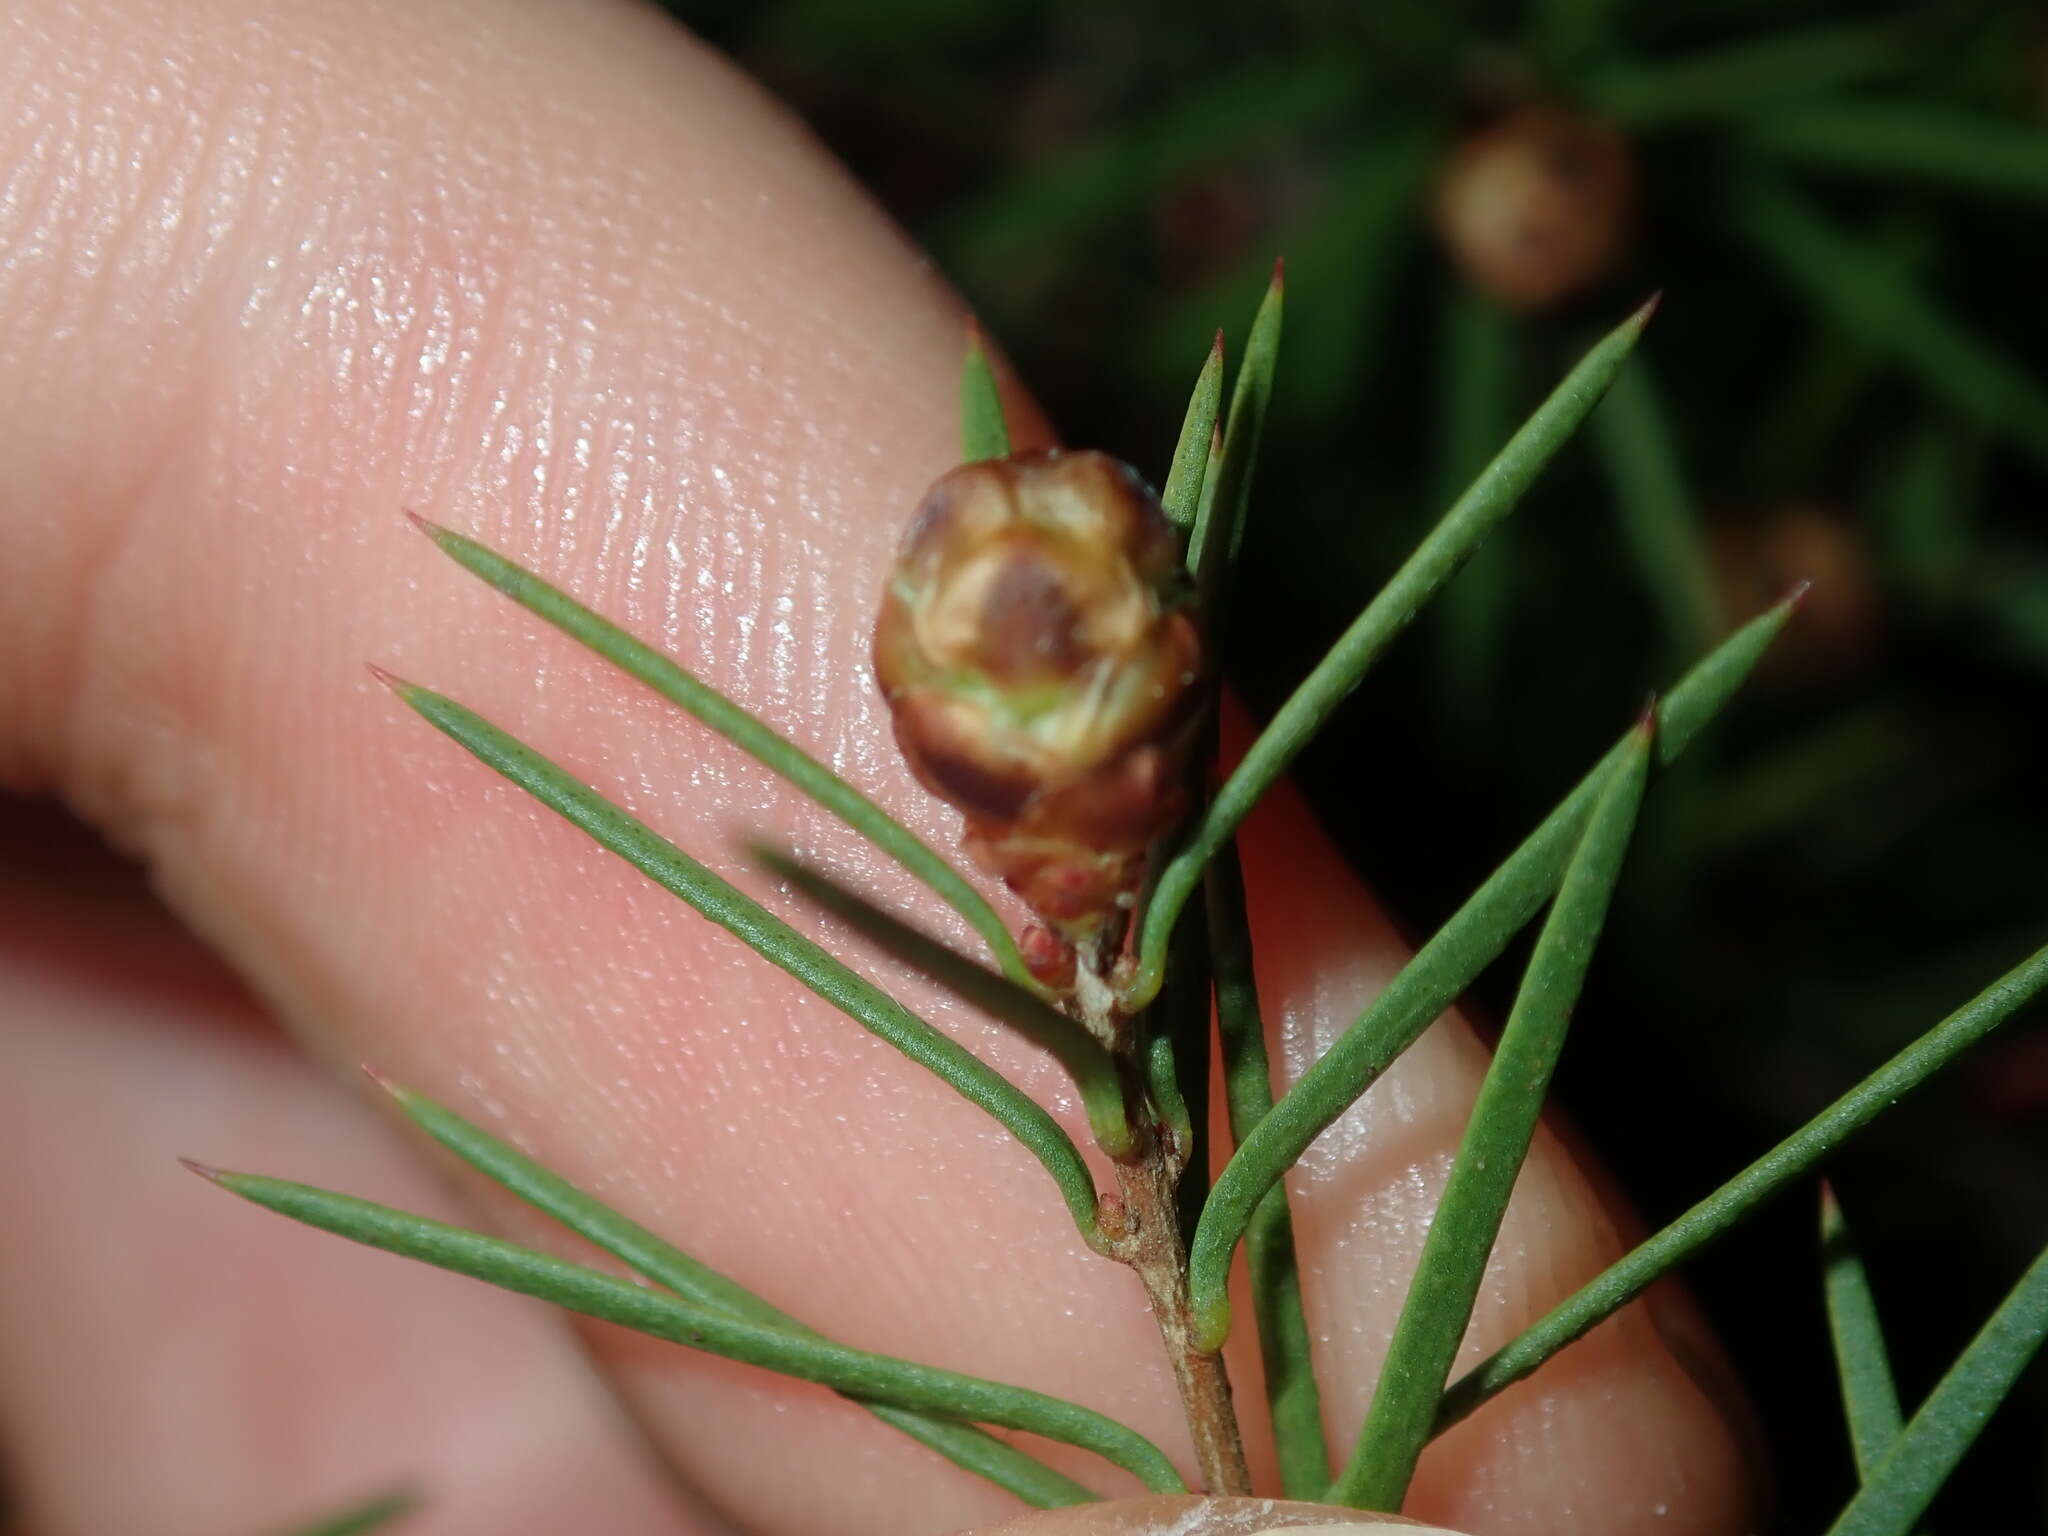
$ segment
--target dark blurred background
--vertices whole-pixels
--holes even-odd
[[[1255,707],[1269,710],[1588,340],[1659,287],[1666,305],[1618,389],[1520,513],[1370,679],[1303,768],[1319,812],[1375,886],[1421,932],[1446,915],[1611,740],[1647,691],[1800,576],[1817,582],[1801,621],[1735,709],[1659,786],[1558,1090],[1651,1222],[1666,1220],[2048,937],[2043,707],[2048,688],[2048,8],[2030,4],[1828,5],[1738,0],[1181,4],[918,0],[675,3],[676,12],[796,106],[935,255],[1053,413],[1064,435],[1160,474],[1212,329],[1239,342],[1276,253],[1288,259],[1288,328],[1248,541],[1232,679]],[[1869,1260],[1909,1410],[2048,1237],[2048,1020],[2036,1011],[1864,1137],[1831,1171]],[[1782,1202],[1691,1271],[1763,1411],[1779,1479],[1778,1530],[1822,1529],[1853,1486],[1821,1308],[1811,1192]],[[2048,1499],[2048,1373],[2035,1370],[1934,1511],[1935,1528],[2040,1529]],[[1497,1017],[1515,980],[1511,962],[1478,989]]]

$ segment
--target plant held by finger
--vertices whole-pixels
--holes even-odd
[[[775,730],[537,575],[457,531],[419,523],[440,550],[779,773],[900,865],[980,937],[985,955],[962,954],[779,849],[754,850],[800,895],[1016,1029],[1062,1064],[1114,1180],[1109,1189],[1055,1117],[872,980],[602,794],[447,695],[379,673],[404,703],[466,750],[993,1117],[1041,1163],[1089,1249],[1132,1269],[1149,1302],[1186,1411],[1196,1462],[1182,1467],[1133,1429],[1069,1401],[843,1345],[814,1331],[446,1107],[396,1083],[383,1085],[420,1131],[628,1268],[642,1283],[348,1196],[253,1174],[201,1170],[233,1192],[304,1222],[667,1340],[827,1386],[926,1448],[1036,1506],[1061,1506],[1100,1496],[998,1433],[1017,1430],[1087,1449],[1155,1491],[1260,1492],[1397,1510],[1430,1438],[1543,1364],[1773,1195],[1799,1183],[1846,1138],[2048,987],[2048,948],[2036,953],[1473,1369],[1452,1373],[1647,791],[1723,708],[1793,613],[1792,597],[1731,633],[1665,689],[1316,1062],[1279,1093],[1267,1060],[1236,839],[1245,817],[1594,410],[1651,318],[1649,304],[1592,347],[1372,598],[1225,774],[1210,706],[1229,634],[1230,567],[1252,505],[1253,470],[1279,356],[1283,288],[1277,273],[1250,331],[1226,409],[1221,337],[1201,371],[1161,491],[1100,452],[1012,454],[994,374],[978,344],[970,345],[962,382],[963,458],[918,508],[878,608],[873,661],[904,754],[920,782],[963,813],[962,845],[975,871],[1006,883],[1033,915],[1013,934],[976,881]],[[1330,1445],[1297,1274],[1285,1177],[1304,1152],[1540,916],[1519,991],[1466,1128],[1355,1446]],[[2048,1264],[2037,1263],[1917,1414],[1902,1413],[1839,1212],[1830,1207],[1828,1293],[1863,1486],[1835,1528],[1846,1536],[1904,1536],[2048,1329]],[[1236,1325],[1225,1283],[1243,1245],[1279,1486],[1254,1490],[1222,1346]],[[1208,1145],[1213,1104],[1235,1145]]]

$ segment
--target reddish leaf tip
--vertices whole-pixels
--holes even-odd
[[[1659,310],[1664,298],[1664,290],[1660,288],[1654,291],[1646,301],[1631,315],[1631,322],[1639,329],[1647,325]]]
[[[1812,579],[1801,579],[1789,592],[1783,602],[1787,608],[1795,611],[1801,606],[1814,586]]]
[[[402,695],[413,686],[388,670],[373,662],[364,662],[365,669],[376,682],[396,693]]]
[[[437,544],[451,534],[451,530],[442,524],[419,514],[407,506],[405,520]]]
[[[212,1183],[220,1183],[224,1175],[224,1170],[198,1161],[192,1158],[180,1156],[177,1160],[185,1169]]]
[[[1275,258],[1269,286],[1274,290],[1283,290],[1285,285],[1285,257],[1282,255]]]

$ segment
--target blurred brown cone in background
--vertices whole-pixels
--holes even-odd
[[[1613,269],[1625,249],[1633,222],[1636,176],[1633,151],[1624,136],[1611,126],[1550,104],[1520,108],[1463,141],[1451,154],[1439,174],[1434,201],[1434,225],[1455,262],[1474,286],[1515,309],[1538,309],[1588,285]]]
[[[1759,667],[1759,680],[1784,684],[1840,679],[1864,669],[1877,651],[1883,626],[1883,600],[1872,559],[1859,530],[1843,512],[1817,504],[1791,503],[1756,516],[1719,518],[1712,529],[1710,549],[1726,612],[1743,617],[1763,611],[1797,583],[1808,583],[1798,620]]]
[[[875,633],[874,661],[900,745],[921,783],[967,815],[963,844],[979,864],[1006,881],[1061,938],[1077,943],[1099,936],[1135,897],[1148,849],[1186,811],[1186,760],[1202,703],[1203,656],[1178,540],[1151,493],[1135,473],[1104,453],[1055,451],[962,465],[927,492],[889,581]]]

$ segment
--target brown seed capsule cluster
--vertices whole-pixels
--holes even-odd
[[[1520,108],[1464,141],[1451,155],[1437,181],[1434,212],[1437,231],[1453,258],[1475,286],[1515,309],[1541,308],[1596,280],[1614,268],[1625,247],[1632,222],[1635,187],[1634,157],[1626,139],[1609,125],[1548,104]]]
[[[1045,452],[959,466],[938,481],[925,496],[887,586],[875,634],[874,662],[905,758],[922,784],[966,814],[964,846],[980,865],[1006,881],[1059,936],[1077,943],[1099,934],[1136,893],[1148,848],[1186,811],[1185,765],[1202,699],[1203,654],[1177,540],[1151,492],[1129,468],[1099,452]]]

